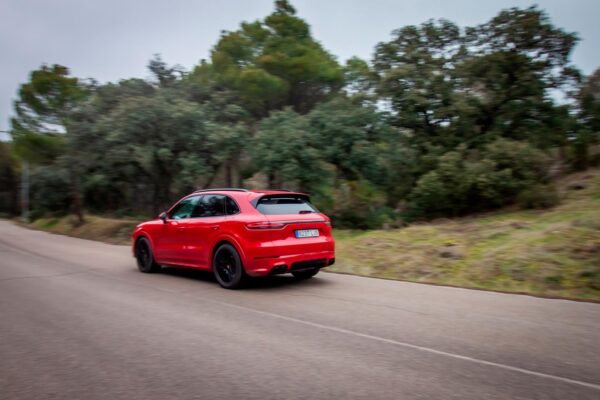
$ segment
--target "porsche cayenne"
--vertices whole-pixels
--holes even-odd
[[[248,276],[254,277],[290,273],[301,279],[309,278],[317,274],[321,268],[331,265],[335,262],[334,244],[330,219],[315,208],[310,202],[309,196],[302,193],[279,190],[212,189],[197,191],[181,199],[155,219],[139,224],[132,235],[132,246],[139,270],[146,273],[159,271],[162,265],[213,271],[216,279],[222,287],[232,289],[240,287]]]

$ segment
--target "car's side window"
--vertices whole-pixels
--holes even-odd
[[[187,198],[183,200],[174,207],[171,211],[169,217],[176,220],[189,218],[193,217],[193,213],[200,198],[200,196],[193,196]]]
[[[226,210],[226,214],[229,215],[233,215],[239,213],[240,211],[239,207],[235,201],[231,198],[227,196],[226,197],[225,202]]]
[[[226,196],[222,195],[203,195],[198,202],[193,212],[192,217],[208,217],[221,216],[225,215],[225,200]]]

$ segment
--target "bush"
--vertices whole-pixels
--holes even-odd
[[[545,181],[550,160],[543,152],[532,147],[528,143],[499,139],[485,147],[482,151],[468,150],[463,145],[439,157],[436,168],[420,177],[409,197],[410,202],[405,218],[410,219],[456,216],[470,212],[488,210],[513,202],[516,196],[528,187]]]
[[[393,221],[393,210],[385,206],[386,200],[385,194],[367,181],[341,181],[338,187],[334,189],[333,196],[333,208],[329,210],[324,210],[332,219],[335,227],[342,228],[375,229],[382,227],[384,223]]]
[[[60,215],[65,214],[69,211],[71,189],[70,185],[68,172],[64,169],[56,167],[39,167],[32,171],[31,176],[30,200],[31,216],[33,219],[48,214]]]
[[[559,196],[556,188],[552,185],[535,185],[526,189],[519,194],[517,198],[517,202],[522,209],[543,209],[556,206],[559,202]]]
[[[482,154],[482,158],[490,160],[495,163],[497,171],[507,171],[512,182],[519,191],[533,182],[544,182],[548,177],[548,171],[552,160],[547,154],[531,145],[526,142],[503,139],[498,139],[486,146]]]
[[[85,207],[95,212],[118,211],[123,209],[116,208],[122,204],[126,204],[125,198],[119,186],[115,185],[107,175],[100,173],[85,175],[82,185]],[[140,202],[138,198],[138,207]]]

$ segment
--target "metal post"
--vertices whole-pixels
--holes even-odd
[[[22,214],[22,218],[23,222],[28,223],[29,221],[29,162],[24,159],[22,167],[22,179],[21,192]]]

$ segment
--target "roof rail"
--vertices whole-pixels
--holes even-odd
[[[220,191],[231,191],[244,192],[248,192],[248,190],[247,189],[239,188],[213,188],[209,189],[200,189],[193,192],[196,193],[201,192]]]

